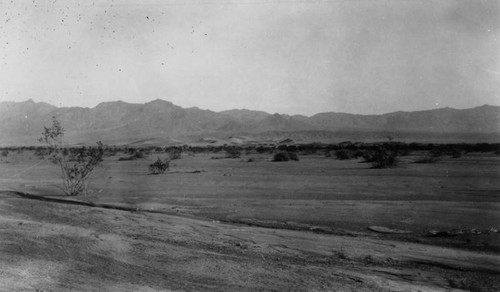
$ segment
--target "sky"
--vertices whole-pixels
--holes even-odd
[[[121,100],[133,103],[143,103],[160,98],[184,107],[196,107],[218,111],[237,108],[292,114],[312,115],[319,112],[344,112],[362,114],[377,114],[398,111],[412,111],[446,107],[469,108],[485,104],[500,105],[500,1],[470,0],[321,0],[317,1],[251,0],[150,0],[138,1],[125,0],[51,1],[0,0],[0,101],[42,101],[58,106],[94,107],[101,102]]]

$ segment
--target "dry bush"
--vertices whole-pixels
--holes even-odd
[[[241,149],[240,149],[237,147],[228,147],[225,149],[226,153],[226,158],[233,158],[231,159],[240,158],[241,156]]]
[[[370,152],[365,153],[366,158],[366,162],[370,162],[373,168],[388,168],[397,166],[399,162],[398,155],[398,151],[394,149],[387,147],[381,146]]]
[[[178,148],[170,148],[169,150],[168,148],[168,153],[170,160],[174,160],[181,159],[182,157],[182,149]]]
[[[49,155],[49,151],[46,149],[42,147],[37,147],[34,152],[34,155],[40,158],[41,159],[42,159],[47,155]]]
[[[102,142],[98,142],[96,147],[83,147],[74,151],[69,155],[64,155],[64,149],[62,146],[62,138],[64,134],[64,129],[56,118],[53,116],[51,128],[44,127],[44,131],[39,141],[49,145],[49,157],[51,161],[59,165],[63,184],[62,191],[69,196],[74,196],[87,192],[90,181],[90,175],[95,168],[102,160],[104,151]]]
[[[156,175],[165,173],[168,169],[169,171],[170,161],[169,159],[165,159],[165,161],[162,160],[158,157],[156,161],[153,163],[149,165],[149,169],[150,173]]]
[[[274,153],[273,160],[274,162],[287,161],[291,160],[298,161],[299,161],[299,158],[297,154],[293,152],[281,151],[275,154]]]
[[[345,160],[352,159],[356,158],[355,152],[351,150],[345,149],[342,149],[335,151],[334,156],[335,154],[336,159],[341,160]]]
[[[127,161],[141,159],[145,157],[144,153],[141,151],[135,151],[130,155],[126,157],[121,157],[117,160],[120,161]]]

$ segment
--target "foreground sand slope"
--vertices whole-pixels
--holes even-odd
[[[345,236],[317,234],[311,232],[274,229],[234,225],[177,216],[96,208],[22,199],[12,192],[1,192],[0,200],[0,291],[90,291],[94,290],[113,291],[225,290],[230,291],[252,290],[367,291],[403,291],[496,290],[500,288],[500,255],[403,242],[391,241],[361,236]]]

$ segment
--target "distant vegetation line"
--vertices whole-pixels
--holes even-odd
[[[121,153],[126,155],[131,158],[120,160],[131,160],[144,158],[149,155],[165,153],[171,156],[180,157],[181,153],[217,153],[222,152],[231,153],[234,158],[240,157],[241,153],[254,154],[274,153],[277,151],[285,151],[293,153],[310,154],[327,154],[332,151],[338,151],[342,150],[355,151],[372,150],[377,149],[382,146],[397,150],[402,153],[406,153],[414,151],[429,151],[452,154],[457,152],[468,153],[476,152],[483,153],[491,152],[500,155],[500,143],[423,143],[385,142],[369,143],[345,141],[346,142],[329,144],[323,143],[315,143],[295,145],[291,144],[276,145],[272,144],[248,145],[195,146],[187,145],[175,146],[132,146],[104,145],[104,156],[114,156]],[[16,152],[21,153],[25,151],[33,151],[36,155],[41,156],[48,155],[50,150],[49,146],[9,146],[7,147],[0,147],[0,152],[2,156],[6,156],[11,152]],[[78,152],[79,149],[87,149],[95,147],[93,146],[66,146],[67,153]],[[233,154],[238,152],[238,156]]]

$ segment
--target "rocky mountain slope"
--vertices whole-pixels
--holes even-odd
[[[217,112],[195,108],[183,108],[166,101],[158,99],[144,104],[133,104],[120,101],[102,103],[93,108],[68,107],[60,108],[44,103],[31,100],[23,102],[0,102],[0,145],[36,145],[36,138],[40,135],[43,125],[50,125],[51,116],[55,116],[61,120],[66,130],[67,143],[79,143],[100,140],[106,143],[127,143],[142,139],[159,139],[164,142],[169,140],[186,141],[208,136],[219,137],[230,137],[236,135],[250,135],[256,137],[287,134],[297,136],[300,132],[303,137],[338,136],[332,133],[356,133],[362,138],[364,133],[392,133],[435,135],[465,134],[472,137],[492,135],[497,138],[500,131],[500,107],[486,105],[474,108],[461,110],[449,108],[410,112],[396,112],[379,115],[361,115],[329,112],[321,113],[308,117],[297,115],[292,116],[247,110],[232,110]]]

